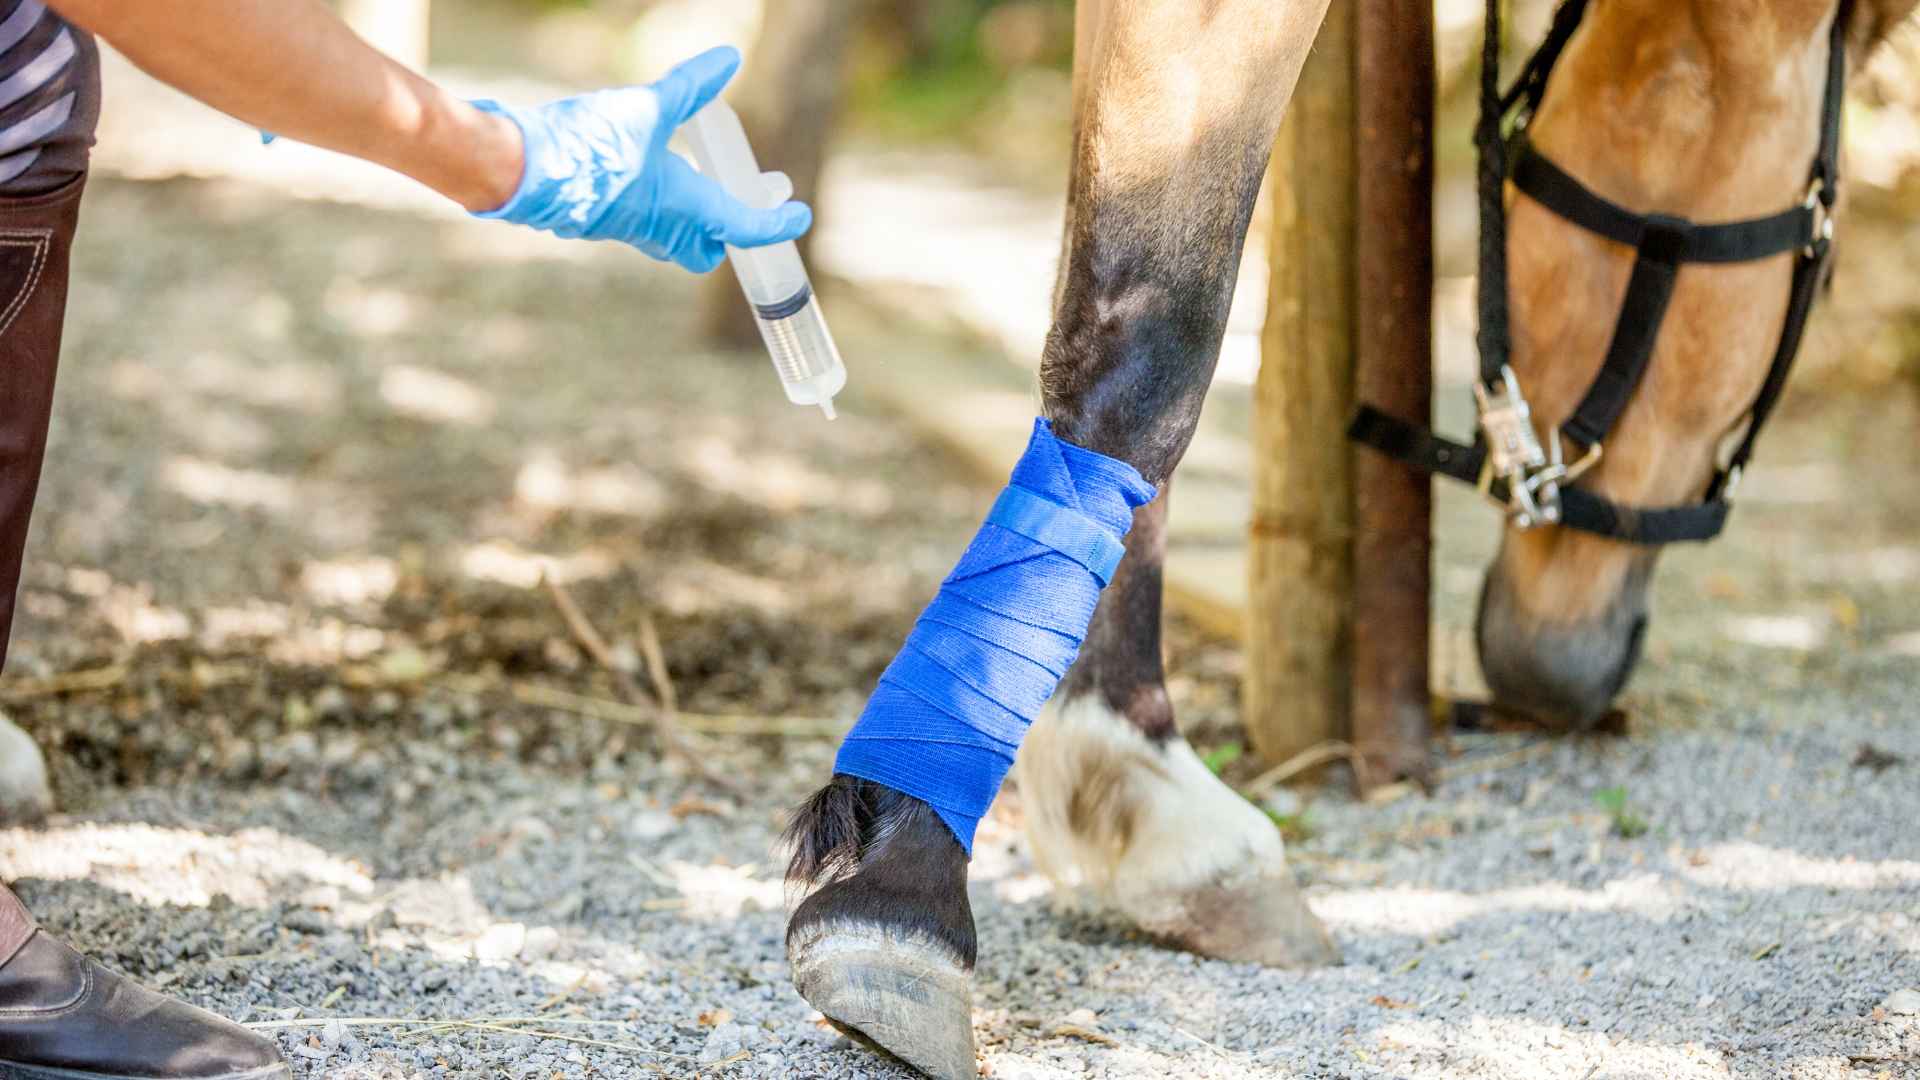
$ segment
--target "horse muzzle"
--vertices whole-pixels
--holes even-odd
[[[1503,559],[1496,559],[1484,581],[1476,622],[1476,642],[1483,674],[1498,703],[1555,725],[1582,731],[1597,723],[1626,684],[1639,658],[1647,624],[1646,590],[1653,560],[1637,561],[1616,594],[1598,608],[1597,614],[1565,620],[1532,612],[1521,600],[1521,583],[1514,580]]]

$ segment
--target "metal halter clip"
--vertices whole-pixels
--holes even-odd
[[[1533,426],[1530,407],[1510,366],[1502,366],[1502,387],[1490,389],[1477,381],[1474,386],[1486,456],[1478,482],[1480,491],[1505,510],[1513,527],[1523,531],[1541,523],[1553,524],[1561,520],[1560,487],[1590,468],[1601,457],[1601,446],[1596,443],[1570,469],[1564,462],[1558,431],[1544,447]],[[1493,481],[1504,480],[1504,498],[1493,494]]]
[[[1816,177],[1810,182],[1803,206],[1812,213],[1812,227],[1809,241],[1803,250],[1806,257],[1811,259],[1819,256],[1821,245],[1831,245],[1835,235],[1835,219],[1823,196],[1826,186],[1824,179]]]

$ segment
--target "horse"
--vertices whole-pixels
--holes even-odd
[[[1014,765],[1032,856],[1061,894],[1100,904],[1163,944],[1209,957],[1287,967],[1334,963],[1338,949],[1297,888],[1275,826],[1204,766],[1177,730],[1164,681],[1159,633],[1169,483],[1193,434],[1221,342],[1235,272],[1270,149],[1328,0],[1081,0],[1076,10],[1068,221],[1039,382],[1044,411],[1062,439],[1130,463],[1160,494],[1140,508],[1076,660],[1027,734]],[[1920,0],[1599,0],[1560,42],[1550,78],[1543,71],[1526,133],[1535,151],[1596,196],[1641,220],[1721,222],[1802,209],[1817,233],[1791,245],[1824,253],[1832,190],[1808,192],[1806,163],[1821,158],[1829,73],[1860,61]],[[789,879],[801,892],[786,937],[795,988],[841,1031],[934,1077],[974,1076],[970,982],[976,951],[964,848],[928,803],[881,783],[838,773],[793,815]],[[1801,291],[1799,255],[1784,249],[1765,257],[1676,269],[1635,385],[1577,478],[1560,465],[1547,487],[1618,507],[1679,505],[1722,497],[1717,451],[1754,409]],[[1660,547],[1510,514],[1486,575],[1475,627],[1482,665],[1495,696],[1570,731],[1592,724],[1626,681],[1645,635],[1648,585]],[[1599,377],[1637,261],[1635,249],[1564,217],[1494,176],[1508,345],[1502,364],[1531,407],[1516,414],[1532,439],[1554,439]]]

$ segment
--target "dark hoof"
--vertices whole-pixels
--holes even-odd
[[[871,782],[838,776],[798,812],[788,834],[796,849],[789,880],[821,886],[794,910],[787,933],[788,954],[797,991],[844,1034],[939,1080],[976,1076],[969,993],[977,940],[966,890],[966,852],[927,804]]]
[[[788,948],[796,990],[839,1030],[864,1046],[885,1053],[938,1080],[976,1077],[977,1071],[971,1022],[970,973],[947,946],[921,938],[893,933],[877,927],[843,924],[810,927],[790,934]]]

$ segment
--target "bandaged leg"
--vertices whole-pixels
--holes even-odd
[[[970,854],[976,827],[1001,786],[1027,730],[1075,659],[1099,598],[1124,553],[1123,541],[1136,508],[1152,499],[1154,491],[1129,464],[1057,440],[1043,419],[982,527],[892,662],[837,756],[835,773],[878,783],[929,804]]]
[[[788,950],[797,989],[843,1031],[886,1048],[934,1077],[973,1075],[968,981],[974,960],[974,930],[966,893],[966,862],[978,823],[995,797],[1029,727],[1076,657],[1101,593],[1124,553],[1122,541],[1136,510],[1155,494],[1131,465],[1056,439],[1050,424],[1041,420],[986,521],[917,623],[840,749],[832,782],[795,815],[792,880],[824,884],[799,907],[789,925]]]
[[[1045,452],[1052,437],[1092,455],[1056,447],[1076,502],[1059,490],[1036,492],[1093,520],[1116,539],[1148,490],[1109,466],[1123,462],[1154,486],[1171,477],[1194,433],[1219,352],[1245,233],[1288,94],[1326,7],[1325,0],[1228,0],[1202,5],[1081,1],[1076,6],[1074,154],[1058,286],[1038,376],[1044,414],[1056,424],[1032,449]],[[836,1026],[942,1078],[975,1076],[969,989],[976,939],[967,893],[967,842],[1054,679],[1080,651],[1101,579],[1068,555],[1089,550],[989,524],[925,617],[841,753],[839,773],[794,816],[792,880],[818,886],[791,916],[787,942],[797,990]],[[1130,682],[1147,702],[1160,687],[1153,667],[1092,681],[1101,691],[1123,693]],[[1137,657],[1092,641],[1073,668],[1109,670]],[[1124,599],[1129,612],[1157,608],[1157,566]],[[1067,803],[1102,776],[1078,774]],[[1019,578],[1025,582],[985,596],[973,590]],[[1154,766],[1150,737],[1142,755],[1114,759]],[[1121,714],[1149,713],[1122,700]]]

